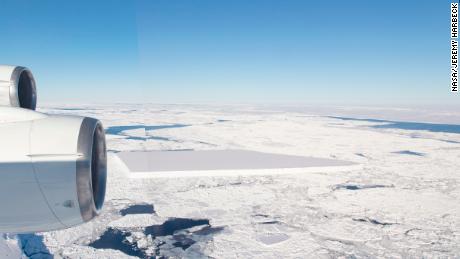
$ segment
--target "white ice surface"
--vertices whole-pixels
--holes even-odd
[[[0,258],[8,259],[27,258],[23,253],[21,249],[21,245],[19,241],[13,236],[11,237],[7,235],[0,235]]]
[[[333,159],[318,158],[267,153],[244,150],[223,150],[185,151],[147,151],[121,152],[116,154],[129,169],[129,176],[138,178],[145,177],[153,178],[156,177],[174,177],[221,176],[263,175],[272,174],[320,172],[346,170],[354,168],[359,164]]]
[[[101,118],[105,127],[142,124],[148,126],[182,124],[187,126],[148,130],[130,130],[108,138],[109,160],[109,173],[106,203],[101,216],[86,224],[70,229],[39,234],[50,253],[64,258],[123,258],[128,256],[120,251],[111,249],[95,249],[86,245],[97,239],[109,227],[130,230],[140,246],[158,250],[152,253],[169,257],[260,258],[324,258],[347,257],[367,258],[371,257],[392,258],[460,258],[460,134],[422,130],[410,130],[372,127],[385,122],[342,120],[317,115],[338,115],[353,117],[370,111],[360,112],[355,109],[324,111],[261,109],[250,107],[215,107],[176,105],[144,105],[118,106],[82,107],[88,110],[46,110],[58,113],[86,115]],[[216,150],[241,149],[272,153],[328,158],[355,162],[361,164],[360,168],[339,171],[253,176],[200,177],[188,178],[130,178],[126,167],[113,152],[143,150],[191,150]],[[167,236],[152,240],[139,233],[140,229],[167,221],[169,217],[180,218],[209,219],[212,227],[223,227],[222,231],[207,235],[199,235],[192,231],[183,234],[196,242],[185,250],[173,246],[174,238]],[[387,121],[402,118],[409,121],[411,113],[417,121],[441,121],[447,123],[456,123],[460,114],[444,112],[427,113],[394,109],[382,115]],[[133,204],[154,204],[156,214],[145,214],[121,216],[120,211]],[[372,114],[381,114],[378,109],[373,109]]]

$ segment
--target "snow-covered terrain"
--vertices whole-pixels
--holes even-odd
[[[106,201],[102,215],[87,224],[66,230],[17,236],[3,236],[0,240],[1,257],[18,258],[21,250],[32,258],[60,257],[67,258],[179,257],[198,258],[310,258],[363,257],[409,258],[460,257],[460,125],[459,114],[405,109],[365,109],[355,108],[313,109],[276,108],[240,106],[228,107],[184,105],[114,105],[110,106],[49,107],[41,111],[52,113],[91,116],[102,120],[107,131],[109,174]],[[139,150],[225,150],[229,149],[336,159],[358,163],[361,167],[344,171],[318,172],[303,172],[298,170],[294,173],[244,176],[198,177],[140,178],[129,177],[129,170],[117,156],[117,152]],[[436,122],[444,124],[422,123]]]

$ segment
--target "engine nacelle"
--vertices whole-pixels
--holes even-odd
[[[37,97],[35,80],[32,74],[28,69],[24,67],[16,66],[0,65],[0,106],[4,106],[19,107],[28,109],[35,110],[36,106]]]
[[[0,67],[0,104],[5,106],[0,106],[0,232],[17,233],[48,231],[66,228],[89,221],[99,213],[104,201],[106,185],[107,169],[105,134],[101,122],[95,119],[86,117],[49,115],[34,111],[36,101],[35,84],[31,72],[25,68],[15,68],[6,73],[4,67]],[[9,84],[4,84],[5,75],[10,73]],[[8,95],[4,94],[7,85],[10,91]]]

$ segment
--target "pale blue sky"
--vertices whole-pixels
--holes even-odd
[[[39,98],[52,102],[90,102],[219,103],[354,104],[402,105],[407,104],[459,104],[460,96],[449,92],[449,1],[356,1],[242,0],[215,1],[211,0],[97,1],[19,1],[7,0],[2,2],[0,21],[2,63],[20,64],[31,67],[39,83]]]

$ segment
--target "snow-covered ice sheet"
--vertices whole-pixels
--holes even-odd
[[[47,253],[66,258],[121,258],[134,257],[241,258],[333,258],[337,257],[364,258],[374,257],[389,258],[460,258],[460,133],[456,132],[459,113],[437,111],[429,113],[421,110],[393,109],[384,113],[377,108],[360,111],[355,108],[322,110],[264,108],[241,106],[229,107],[186,105],[116,105],[111,106],[84,106],[58,110],[51,107],[43,110],[55,113],[76,114],[100,118],[108,130],[109,172],[106,202],[102,214],[89,223],[70,229],[21,237],[21,241],[34,240],[42,242],[42,246],[25,247],[26,254],[41,247]],[[354,162],[362,166],[342,171],[315,172],[291,174],[200,177],[142,178],[129,178],[129,170],[116,154],[125,151],[153,151],[179,150],[249,150],[261,152],[333,159]],[[432,124],[408,124],[412,114],[415,122],[428,122]]]

